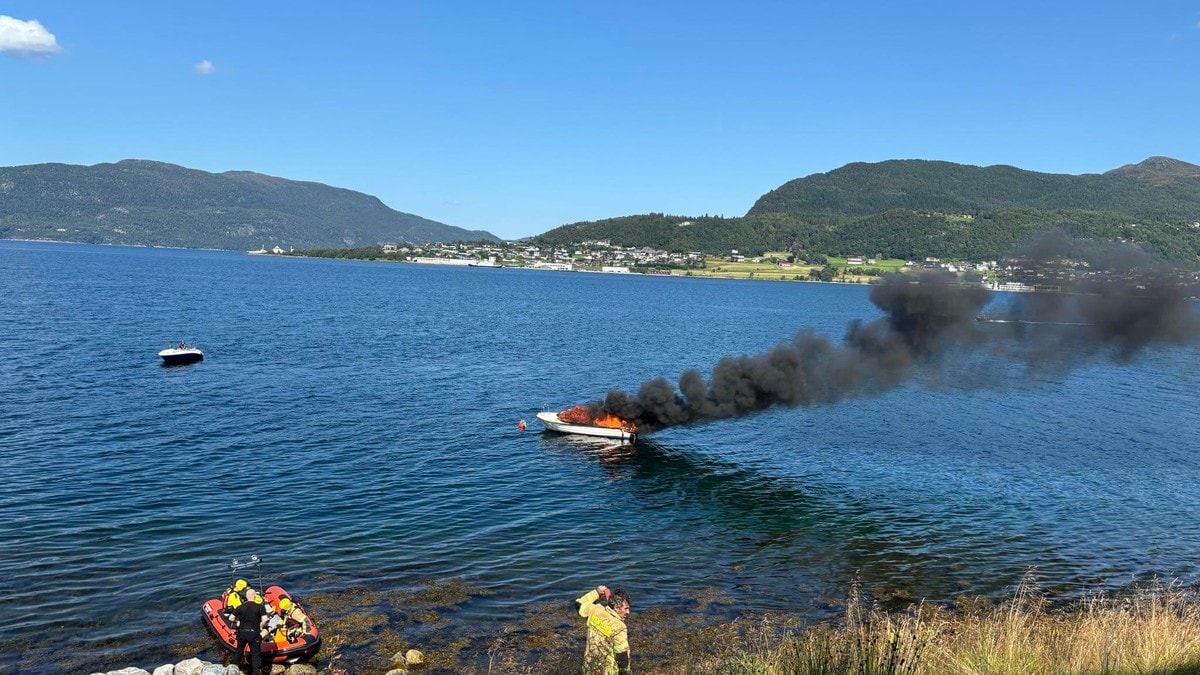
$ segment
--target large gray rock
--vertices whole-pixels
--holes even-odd
[[[205,663],[199,675],[229,675],[229,671],[226,667],[219,664]],[[240,671],[234,671],[240,673]]]
[[[396,669],[390,670],[384,675],[409,675],[409,671],[405,669],[400,668]]]
[[[152,675],[174,675],[175,671],[175,667],[174,664],[167,664],[160,666],[153,671]]]
[[[109,671],[106,675],[151,675],[149,672],[143,669],[134,667],[128,667],[114,671]]]
[[[204,668],[205,663],[196,658],[190,658],[175,664],[174,675],[200,675]]]

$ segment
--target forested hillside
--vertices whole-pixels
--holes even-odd
[[[975,212],[1020,207],[1055,210],[1108,211],[1161,218],[1195,218],[1200,215],[1200,168],[1175,161],[1176,167],[1192,166],[1198,174],[1176,173],[1167,181],[1154,180],[1164,174],[1153,165],[1168,158],[1152,158],[1141,164],[1148,165],[1144,172],[1127,167],[1104,174],[1067,175],[1032,172],[1008,166],[977,167],[945,162],[918,160],[894,160],[871,164],[853,163],[833,171],[793,180],[759,198],[747,215],[770,213],[830,214],[860,216],[898,209],[956,212]]]
[[[791,181],[761,196],[745,216],[730,218],[647,214],[565,225],[533,238],[537,244],[565,245],[588,240],[607,240],[616,245],[716,254],[788,251],[803,260],[856,255],[917,259],[928,257],[968,260],[997,260],[1039,230],[1059,228],[1075,236],[1134,242],[1165,259],[1195,267],[1200,259],[1200,167],[1165,157],[1154,157],[1101,174],[1072,175],[1039,173],[1008,166],[977,167],[938,161],[906,160],[850,164],[835,170]],[[249,172],[210,173],[158,162],[126,160],[87,167],[58,164],[0,167],[0,238],[49,239],[80,242],[237,249],[282,247],[304,249],[370,246],[385,242],[429,243],[433,241],[498,240],[486,231],[470,231],[390,209],[373,196],[317,183],[293,181]]]
[[[1143,246],[1162,258],[1194,267],[1200,258],[1200,167],[1168,158],[1156,157],[1102,174],[1074,175],[1036,173],[1006,166],[981,167],[921,160],[892,160],[873,164],[855,163],[830,172],[794,180],[762,196],[743,218],[694,218],[654,214],[567,225],[535,238],[542,243],[564,243],[583,240],[608,240],[613,244],[721,254],[735,248],[752,256],[769,250],[794,252],[798,257],[865,255],[911,259],[930,257],[967,260],[998,259],[1041,230],[1057,227],[1077,237],[1130,241]]]
[[[497,240],[491,233],[461,229],[389,208],[373,196],[318,183],[295,181],[248,172],[211,173],[159,162],[126,160],[92,166],[45,164],[0,168],[0,238],[43,239],[91,243],[235,249],[339,247],[394,242],[427,243],[432,241]]]

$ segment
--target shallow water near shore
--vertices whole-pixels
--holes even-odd
[[[639,608],[688,607],[687,598],[711,586],[730,599],[708,612],[784,611],[822,619],[855,578],[873,595],[896,602],[1006,595],[1031,566],[1049,592],[1063,596],[1116,588],[1158,576],[1193,584],[1200,573],[1197,352],[1182,347],[1148,352],[1128,364],[1098,361],[1068,373],[1014,372],[1001,389],[965,389],[950,363],[941,376],[872,397],[663,431],[644,438],[633,451],[541,432],[533,416],[695,367],[706,373],[721,356],[759,353],[809,327],[839,340],[849,321],[879,318],[863,286],[586,274],[246,256],[236,253],[0,241],[0,578],[0,670],[71,672],[98,663],[166,663],[180,643],[205,644],[199,606],[229,583],[228,561],[255,553],[266,559],[265,576],[301,598],[364,588],[383,593],[418,590],[429,580],[456,578],[483,591],[400,629],[413,642],[444,641],[519,618],[529,606],[570,600],[600,582],[628,589]],[[155,353],[181,339],[196,343],[207,355],[199,364],[165,369]],[[68,647],[44,645],[48,633],[63,637]],[[211,644],[194,656],[220,660]]]

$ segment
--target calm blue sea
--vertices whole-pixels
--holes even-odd
[[[661,375],[673,380],[687,367],[708,371],[721,356],[759,353],[811,326],[839,341],[849,321],[879,317],[864,287],[549,272],[247,256],[240,253],[8,242],[0,250],[0,672],[60,638],[74,654],[123,657],[142,666],[171,660],[162,635],[201,632],[199,605],[229,583],[228,561],[257,552],[296,595],[364,585],[384,591],[457,575],[494,593],[456,608],[452,621],[464,627],[509,620],[534,602],[568,601],[599,582],[627,588],[640,608],[674,605],[688,592],[715,586],[736,601],[726,611],[785,610],[816,619],[857,579],[881,597],[946,601],[964,594],[1006,595],[1029,568],[1057,595],[1115,589],[1157,576],[1193,584],[1200,573],[1200,484],[1197,352],[1179,348],[1145,353],[1129,364],[1093,363],[1068,373],[1023,372],[999,389],[969,390],[946,375],[884,394],[821,407],[787,409],[646,436],[632,453],[541,432],[534,413],[582,403]],[[207,358],[191,367],[163,368],[155,352],[182,339],[202,347]]]

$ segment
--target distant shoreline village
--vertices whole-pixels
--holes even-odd
[[[998,292],[1061,292],[1073,280],[1091,274],[1085,261],[1061,260],[1049,268],[1044,263],[1026,264],[1019,260],[949,261],[927,256],[924,260],[879,259],[864,255],[841,258],[820,256],[815,260],[802,261],[785,252],[769,252],[759,256],[747,256],[734,249],[722,257],[698,252],[679,253],[644,247],[621,247],[602,240],[582,242],[573,246],[541,246],[525,242],[476,242],[438,243],[422,246],[393,243],[353,249],[284,250],[278,246],[269,251],[260,248],[248,254],[360,260],[380,262],[401,262],[450,267],[513,268],[554,271],[684,277],[867,284],[878,282],[885,274],[932,272],[957,275],[964,284],[977,284]],[[1198,282],[1196,272],[1181,280]]]

